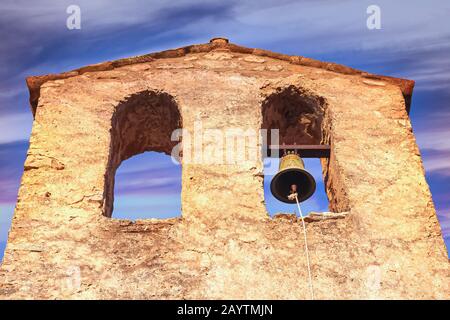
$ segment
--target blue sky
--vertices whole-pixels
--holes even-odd
[[[171,1],[102,1],[2,0],[0,11],[0,118],[0,257],[7,235],[27,149],[32,122],[25,82],[25,76],[61,72],[89,64],[197,43],[204,43],[214,36],[225,36],[235,43],[250,47],[257,47],[283,53],[300,55],[340,63],[371,72],[416,80],[411,115],[414,131],[423,156],[429,182],[447,244],[450,245],[450,44],[450,2],[446,0],[425,1],[367,1],[363,0],[341,1],[312,0],[302,1],[224,1],[220,0],[202,1],[185,0]],[[179,212],[179,202],[170,202],[179,191],[175,186],[180,169],[173,168],[162,156],[150,160],[147,155],[123,163],[118,173],[117,196],[115,203],[117,217],[123,212],[153,212],[158,208],[160,216],[169,216]],[[381,8],[381,30],[368,30],[366,26],[366,8],[374,3]],[[66,7],[76,3],[81,9],[81,30],[66,29]],[[323,208],[324,202],[323,195],[317,194],[317,199],[310,202],[311,207]],[[268,200],[268,210],[276,210],[279,204]],[[314,172],[318,172],[318,165],[313,162],[306,164]],[[155,178],[146,184],[143,177]]]

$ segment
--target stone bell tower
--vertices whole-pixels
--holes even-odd
[[[27,158],[4,260],[0,270],[0,298],[151,298],[308,299],[309,295],[301,223],[291,216],[268,217],[264,202],[262,156],[230,164],[185,161],[189,139],[182,138],[182,217],[164,220],[151,219],[134,222],[111,218],[115,171],[123,160],[145,151],[156,151],[170,154],[177,143],[171,138],[175,129],[194,130],[198,120],[205,129],[225,130],[230,127],[244,130],[279,129],[280,144],[330,145],[329,156],[322,159],[323,174],[331,212],[343,213],[332,219],[308,220],[307,225],[313,287],[317,299],[404,298],[450,298],[450,266],[408,114],[414,81],[375,75],[332,63],[237,46],[217,37],[208,43],[92,65],[64,73],[27,78],[34,121]],[[226,148],[204,139],[199,143],[210,159]],[[262,148],[259,142],[245,146],[251,152]]]

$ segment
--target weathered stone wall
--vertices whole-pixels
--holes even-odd
[[[209,45],[193,47],[90,67],[67,74],[29,80],[35,111],[35,119],[16,209],[0,276],[0,298],[265,298],[304,299],[309,297],[301,224],[288,215],[270,219],[265,210],[261,156],[232,164],[218,164],[210,160],[220,158],[226,147],[218,148],[214,141],[201,140],[207,163],[185,163],[187,147],[191,142],[183,136],[182,215],[181,219],[129,221],[111,219],[114,173],[120,162],[133,155],[148,150],[169,152],[175,144],[168,135],[179,125],[192,133],[200,120],[204,129],[238,128],[242,130],[279,127],[282,140],[288,142],[331,144],[331,158],[322,160],[331,210],[349,213],[343,218],[308,222],[307,227],[315,296],[319,298],[450,298],[450,271],[448,259],[405,104],[408,91],[401,80],[369,75],[344,67],[238,47],[219,40]],[[294,123],[281,117],[287,113],[298,120]],[[260,145],[248,145],[249,150],[260,149]]]

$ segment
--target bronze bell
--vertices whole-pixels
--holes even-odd
[[[297,192],[299,202],[304,201],[312,196],[316,188],[316,183],[313,177],[309,172],[305,170],[304,162],[298,154],[291,152],[291,153],[284,154],[280,160],[279,171],[272,179],[270,189],[275,198],[286,203],[296,203],[296,199],[288,199],[289,195],[294,192]]]

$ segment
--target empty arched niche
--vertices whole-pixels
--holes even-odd
[[[276,90],[263,101],[262,108],[262,128],[268,130],[267,137],[267,145],[279,145],[308,145],[331,144],[329,128],[328,105],[324,98],[296,86],[288,86]],[[317,186],[315,194],[308,200],[304,202],[305,211],[332,211],[336,212],[347,211],[347,202],[343,197],[339,197],[333,188],[333,174],[337,173],[329,169],[333,160],[329,158],[305,158],[305,166],[315,178]],[[264,183],[266,208],[268,212],[272,214],[277,210],[285,212],[294,208],[278,201],[271,195],[269,186],[271,177],[278,171],[278,156],[272,152],[271,158],[266,159],[264,171],[265,176]],[[270,130],[278,130],[278,140],[275,139],[276,135]]]
[[[171,141],[171,136],[173,131],[182,127],[182,120],[178,105],[172,96],[164,92],[144,91],[132,95],[128,97],[117,106],[112,118],[111,129],[111,144],[105,183],[106,189],[106,200],[104,212],[105,217],[113,217],[114,189],[116,172],[121,163],[134,156],[149,151],[159,152],[170,156],[173,148],[179,141]],[[151,167],[153,163],[148,162],[148,166]]]

